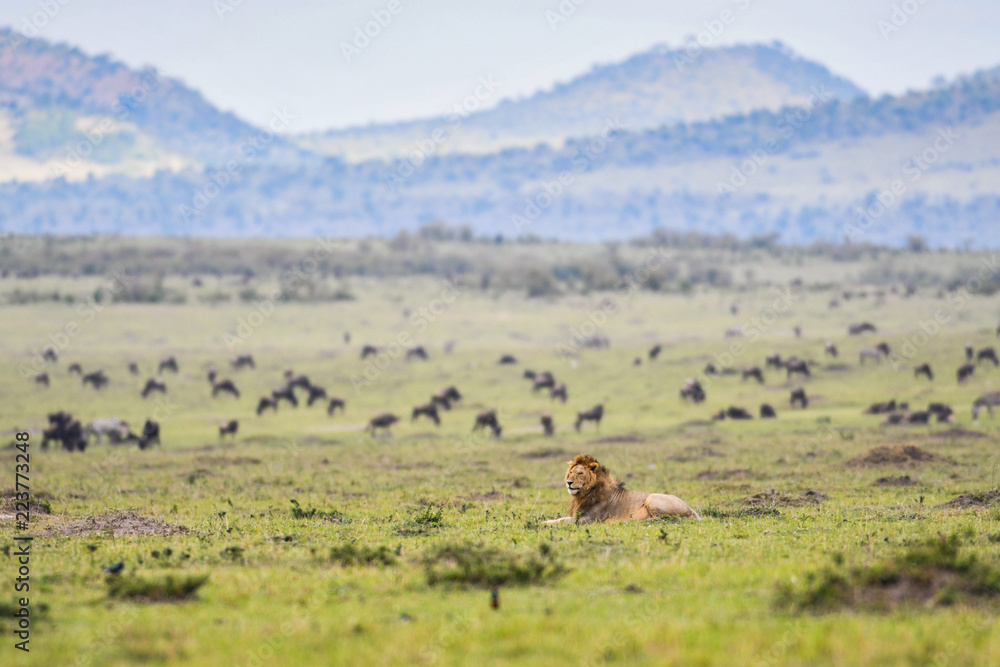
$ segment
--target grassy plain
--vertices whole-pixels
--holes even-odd
[[[874,563],[919,540],[959,532],[965,548],[991,563],[1000,559],[1000,507],[939,509],[958,494],[996,488],[1000,417],[972,423],[969,406],[979,394],[1000,389],[1000,370],[982,366],[965,386],[954,381],[964,344],[994,345],[1000,297],[968,295],[962,303],[927,287],[909,297],[857,284],[857,276],[878,266],[834,265],[767,268],[773,288],[759,283],[668,294],[640,291],[623,299],[598,330],[612,341],[607,350],[581,349],[575,359],[556,356],[611,291],[526,300],[521,293],[464,288],[437,314],[420,315],[443,293],[443,281],[430,277],[349,280],[354,300],[319,304],[280,303],[231,350],[224,341],[255,309],[254,303],[110,304],[86,322],[78,302],[4,306],[0,315],[0,426],[5,444],[18,429],[32,431],[31,487],[50,496],[51,514],[32,514],[31,654],[15,653],[8,623],[0,652],[4,663],[45,665],[578,664],[777,665],[781,664],[1000,665],[1000,632],[990,600],[817,613],[781,607],[780,585],[804,586],[809,574],[841,558],[848,564]],[[704,522],[660,521],[546,528],[540,522],[566,512],[565,461],[580,452],[593,453],[632,488],[678,494],[705,516]],[[518,559],[546,552],[569,572],[532,585],[500,585],[500,608],[491,608],[489,587],[429,584],[424,560],[443,545],[481,545]],[[62,408],[81,418],[118,415],[136,425],[158,411],[164,446],[150,450],[94,445],[82,453],[38,450],[46,413]],[[697,406],[678,399],[681,382],[731,352],[735,368],[760,364],[772,352],[818,360],[812,379],[791,381],[771,369],[763,386],[730,375],[707,382],[708,401]],[[279,384],[289,367],[348,400],[346,414],[328,418],[320,404],[254,416],[257,398]],[[209,575],[194,598],[165,603],[111,597],[102,567],[120,561],[135,580]],[[953,404],[957,423],[884,428],[862,408],[887,399]],[[364,375],[360,344],[388,344],[403,335],[429,348],[429,362],[394,359],[356,390],[351,378]],[[72,320],[80,327],[48,369],[51,388],[21,380],[20,369]],[[853,466],[848,462],[882,444],[914,444],[938,458],[901,465]],[[452,383],[465,395],[439,426],[409,420],[409,409]],[[802,274],[805,285],[791,290],[790,308],[733,349],[724,329],[769,315],[789,280]],[[0,282],[1,290],[54,288],[86,298],[101,280],[42,277]],[[139,398],[139,388],[168,353],[180,361],[164,402]],[[523,369],[550,370],[570,389],[566,405],[532,394]],[[778,419],[711,423],[708,415],[731,404],[756,409],[765,400],[778,408]],[[858,365],[857,349],[883,339],[899,352],[909,340],[915,353],[893,363]],[[391,563],[343,565],[330,552],[345,545],[385,549]],[[500,441],[469,434],[476,411],[496,407],[505,431]],[[65,370],[72,361],[108,372],[111,386],[96,393]],[[211,363],[236,382],[242,397],[211,398],[205,373]],[[390,437],[373,438],[362,431],[369,417],[384,410],[403,416]],[[600,402],[607,408],[600,431],[571,429],[575,411]],[[807,410],[788,409],[789,389],[801,383],[813,399]],[[880,326],[876,336],[847,337],[847,324],[865,319]],[[1,489],[14,485],[14,451],[2,450]],[[253,353],[257,369],[232,372],[227,361],[233,353]],[[546,440],[537,424],[540,411],[552,410],[558,432]],[[218,439],[217,424],[232,417],[241,423],[234,441]],[[938,312],[948,317],[938,333],[925,338],[915,333]],[[204,289],[240,290],[238,278],[207,278]],[[913,379],[912,366],[927,360],[937,373],[933,382]],[[915,487],[875,486],[877,478],[909,474]],[[0,542],[12,545],[13,520],[2,519]],[[823,358],[827,339],[840,345],[840,359]],[[15,561],[0,555],[5,581],[14,577]],[[519,358],[517,366],[496,365],[504,352]],[[839,294],[846,287],[868,294],[845,301]],[[657,360],[645,357],[654,342],[665,346]],[[190,290],[190,279],[167,278],[179,290]],[[800,495],[809,489],[827,496],[817,502]],[[140,364],[139,378],[125,370],[130,359]],[[13,602],[12,584],[4,584],[3,603]]]

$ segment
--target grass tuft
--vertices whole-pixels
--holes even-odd
[[[132,576],[127,577],[111,576],[107,578],[108,593],[111,598],[123,599],[146,602],[168,602],[189,600],[195,597],[195,593],[207,582],[209,575],[191,576],[180,576],[168,575],[164,578],[148,579]]]
[[[397,564],[397,558],[403,549],[400,545],[394,550],[384,545],[372,547],[351,542],[331,548],[330,555],[331,560],[343,566],[393,566]]]
[[[450,584],[492,587],[503,585],[540,585],[564,576],[569,571],[555,557],[549,544],[542,544],[537,552],[514,552],[473,544],[446,544],[427,551],[423,558],[428,583],[433,586],[439,584]]]

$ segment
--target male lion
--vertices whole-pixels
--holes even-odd
[[[546,521],[546,525],[578,522],[583,524],[613,520],[642,520],[667,515],[690,517],[701,520],[700,516],[681,499],[673,495],[627,490],[624,484],[614,479],[607,468],[590,455],[580,454],[570,463],[565,478],[568,491],[572,495],[569,511],[570,516]]]

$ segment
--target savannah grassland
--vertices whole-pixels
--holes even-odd
[[[730,285],[630,293],[570,288],[529,300],[522,290],[468,284],[422,326],[419,313],[443,293],[444,279],[433,275],[338,278],[354,300],[276,303],[272,313],[230,352],[223,338],[254,310],[254,303],[198,295],[235,294],[247,287],[232,275],[204,276],[200,289],[186,276],[167,274],[163,280],[185,303],[114,303],[85,323],[76,309],[105,279],[100,276],[5,278],[0,292],[75,294],[74,301],[9,304],[0,313],[0,427],[6,444],[17,430],[31,430],[31,489],[52,511],[31,515],[31,654],[17,652],[6,620],[2,663],[51,665],[192,664],[206,665],[405,664],[853,664],[1000,665],[997,600],[973,596],[871,608],[800,609],[787,603],[822,568],[878,564],[925,540],[957,533],[966,552],[993,566],[1000,561],[1000,507],[939,508],[960,494],[996,489],[1000,416],[971,423],[970,403],[1000,385],[1000,370],[982,366],[964,387],[954,381],[964,344],[995,345],[1000,297],[948,291],[926,284],[907,297],[889,282],[865,284],[888,266],[948,277],[981,261],[980,256],[930,253],[840,261],[712,254],[734,276]],[[703,522],[669,520],[547,528],[540,522],[566,513],[565,462],[581,451],[595,455],[632,488],[678,494],[704,516]],[[706,383],[708,400],[700,406],[680,401],[678,387],[732,345],[724,330],[768,313],[795,277],[790,307],[735,356],[732,367],[761,365],[771,352],[818,360],[812,379],[789,381],[771,369],[763,386],[728,375]],[[66,409],[84,421],[115,414],[138,426],[158,409],[164,445],[151,450],[95,444],[82,453],[38,449],[46,412]],[[427,572],[448,572],[447,544],[472,553],[494,549],[485,566],[503,580],[503,562],[539,565],[522,583],[513,575],[499,587],[500,609],[491,609],[489,585],[431,582]],[[328,418],[321,405],[254,415],[257,399],[279,384],[288,367],[347,400],[347,413]],[[111,597],[103,566],[124,561],[121,579],[137,584],[208,575],[194,597],[165,602]],[[957,423],[885,428],[862,408],[894,397],[919,407],[936,400],[954,405]],[[364,374],[360,345],[390,343],[404,333],[429,349],[429,362],[394,360],[356,390],[350,378]],[[610,350],[581,349],[575,359],[560,359],[555,352],[608,296],[620,304],[598,331],[611,339]],[[898,351],[939,310],[949,321],[896,364],[858,366],[857,349],[884,339]],[[50,389],[21,379],[19,369],[71,320],[80,329],[50,367]],[[452,383],[465,395],[439,426],[409,420],[409,409]],[[885,444],[914,444],[936,458],[902,465],[850,465],[851,460]],[[570,389],[566,406],[531,391],[523,369],[550,370]],[[180,373],[166,373],[166,401],[139,398],[140,386],[167,354],[177,355]],[[708,415],[732,404],[756,410],[762,401],[776,406],[777,420],[711,423]],[[469,435],[475,413],[496,407],[505,430],[501,440]],[[72,361],[108,372],[111,386],[96,393],[65,370]],[[211,398],[205,372],[213,363],[237,383],[242,396]],[[405,417],[389,437],[373,438],[362,430],[369,417],[385,410]],[[600,403],[607,409],[600,429],[572,430],[574,411]],[[14,561],[1,554],[4,604],[13,602]],[[789,389],[801,383],[813,400],[807,410],[788,409]],[[2,449],[2,489],[14,486],[14,450]],[[876,336],[847,337],[847,324],[865,319],[879,325]],[[230,371],[231,353],[253,353],[257,370]],[[554,413],[557,435],[546,440],[537,424],[541,410]],[[880,477],[904,475],[917,482],[910,487],[876,486]],[[219,441],[217,424],[239,419],[237,438]],[[912,366],[930,361],[935,381],[914,380]],[[12,518],[0,522],[0,543],[13,545]],[[824,340],[839,344],[840,359],[823,358]],[[251,281],[263,294],[274,277],[262,272]],[[352,563],[348,545],[376,562]],[[495,363],[505,352],[518,356],[516,367]],[[655,342],[665,347],[653,363],[645,355]],[[129,375],[127,361],[138,361],[142,376]],[[866,294],[842,300],[844,289]]]

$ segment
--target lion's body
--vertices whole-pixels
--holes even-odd
[[[565,479],[571,498],[568,517],[546,521],[548,525],[564,523],[591,523],[607,521],[642,520],[668,515],[694,518],[700,520],[700,516],[681,499],[672,495],[630,490],[612,477],[607,469],[590,456],[581,454],[571,463]]]

